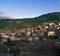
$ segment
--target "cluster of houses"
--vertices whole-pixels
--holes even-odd
[[[25,43],[22,44],[23,45],[23,47],[20,46],[21,48],[20,47],[22,54],[25,54],[27,52],[28,53],[28,51],[22,51],[25,50],[25,49],[27,50],[30,50],[33,51],[33,52],[31,52],[29,51],[29,53],[33,53],[34,52],[33,49],[35,50],[38,47],[38,50],[41,47],[41,44],[43,47],[42,47],[43,48],[44,46],[43,45],[45,43],[46,46],[46,42],[43,41],[48,41],[47,43],[49,44],[48,42],[50,41],[50,45],[53,45],[55,41],[55,45],[59,45],[60,46],[60,21],[54,21],[54,22],[46,22],[40,25],[38,25],[34,27],[22,28],[17,30],[16,29],[11,31],[10,30],[4,30],[2,31],[2,30],[0,30],[0,44],[3,44],[3,43],[8,42],[8,39],[10,39],[11,42],[13,42],[13,41],[15,42],[18,41],[21,44],[19,41],[21,41],[21,40],[28,40],[28,41],[31,42],[28,44],[27,43],[25,44]],[[17,49],[19,46],[17,48],[15,48],[15,46],[14,47],[12,46],[12,47],[10,46],[12,48],[12,51],[13,49]],[[30,48],[32,44],[32,50],[31,49],[26,49],[26,48]],[[9,47],[7,47],[9,51]],[[56,39],[55,37],[57,37]],[[36,41],[38,41],[37,43]],[[40,50],[39,52],[41,52]],[[47,50],[46,48],[45,49]],[[51,38],[51,37],[53,37]],[[52,41],[52,40],[54,40]],[[41,41],[39,42],[39,41]],[[33,43],[31,44],[31,43]],[[24,46],[24,45],[26,45]],[[3,31],[4,31],[4,32]],[[49,40],[49,41],[48,40]],[[34,42],[35,42],[35,43]],[[33,44],[34,43],[34,44]],[[18,45],[18,44],[17,44]],[[12,48],[13,47],[13,48]],[[3,48],[2,48],[3,49]],[[20,51],[19,51],[20,52]],[[40,55],[40,54],[39,55]]]
[[[31,27],[19,29],[17,32],[9,33],[5,33],[1,32],[0,35],[0,39],[2,39],[2,42],[7,42],[8,39],[12,40],[10,41],[15,41],[26,40],[31,41],[36,40],[36,41],[41,39],[42,37],[44,40],[43,36],[48,37],[49,36],[53,36],[57,34],[57,36],[58,34],[60,39],[60,21],[56,21],[54,22],[50,22],[48,23],[46,22],[41,25],[39,25],[35,27]]]

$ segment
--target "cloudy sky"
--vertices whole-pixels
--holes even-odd
[[[31,17],[40,16],[40,15],[52,12],[60,12],[60,0],[0,0],[0,15],[2,16],[6,16],[14,18],[24,18]]]

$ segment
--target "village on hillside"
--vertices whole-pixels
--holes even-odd
[[[0,53],[1,51],[0,56],[2,52],[6,54],[2,54],[4,55],[7,54],[11,56],[51,56],[58,55],[54,52],[56,48],[60,48],[60,21],[57,21],[57,20],[53,22],[46,22],[42,24],[38,25],[34,27],[30,27],[18,29],[19,30],[15,29],[11,29],[13,30],[7,29],[9,30],[5,29],[1,30],[0,28]]]

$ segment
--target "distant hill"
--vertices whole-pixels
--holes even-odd
[[[30,26],[35,26],[40,24],[44,22],[48,22],[58,20],[60,17],[60,12],[52,12],[54,13],[50,13],[39,16],[38,17],[30,18],[17,19],[13,19],[5,18],[3,16],[3,20],[0,16],[0,29],[13,28],[14,29],[15,28],[19,29],[17,28],[26,27],[29,25]]]
[[[5,19],[11,19],[8,17],[4,16],[0,16],[0,20]]]

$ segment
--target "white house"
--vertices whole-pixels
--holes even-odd
[[[10,37],[11,41],[15,41],[15,36],[12,36]]]
[[[49,31],[48,34],[48,36],[54,36],[55,34],[55,32],[53,31]]]

